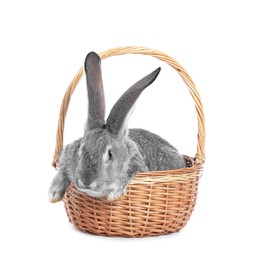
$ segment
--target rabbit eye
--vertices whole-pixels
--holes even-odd
[[[108,150],[108,160],[111,161],[112,159],[112,154],[111,150]]]
[[[81,152],[80,147],[77,151],[77,155],[79,159],[81,156]]]

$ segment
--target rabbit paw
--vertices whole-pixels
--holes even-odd
[[[124,196],[127,195],[127,186],[123,191],[119,191],[110,193],[107,197],[107,200],[111,202],[114,201],[118,200]]]
[[[58,190],[50,189],[49,193],[48,194],[49,202],[54,203],[61,201],[63,199],[64,195],[65,192],[62,192]]]
[[[70,182],[62,174],[58,173],[53,180],[53,181],[49,190],[48,197],[50,202],[55,203],[61,201],[63,198],[67,188],[68,187]]]

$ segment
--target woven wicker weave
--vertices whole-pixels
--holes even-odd
[[[110,202],[95,198],[91,198],[84,193],[80,192],[71,184],[67,190],[64,198],[65,208],[70,221],[73,224],[82,231],[98,235],[110,236],[137,237],[155,236],[175,232],[180,230],[185,226],[193,211],[196,201],[198,189],[198,184],[201,174],[204,162],[204,144],[205,138],[204,115],[200,97],[193,81],[183,67],[173,59],[164,53],[159,51],[147,48],[130,46],[126,47],[110,49],[98,55],[103,59],[113,56],[125,54],[140,54],[149,55],[159,59],[167,63],[178,72],[186,84],[194,101],[196,109],[198,122],[198,135],[197,152],[194,158],[186,156],[187,168],[182,169],[153,172],[139,173],[128,187],[127,194],[118,201]],[[65,94],[61,107],[58,126],[56,144],[53,165],[55,168],[61,150],[63,146],[63,135],[65,118],[71,96],[83,74],[83,68],[81,68],[70,84]]]

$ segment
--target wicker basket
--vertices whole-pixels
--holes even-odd
[[[80,192],[71,184],[67,190],[64,198],[65,208],[70,221],[73,225],[82,231],[98,235],[110,236],[133,237],[137,237],[156,236],[179,231],[185,226],[193,211],[196,201],[198,189],[198,184],[202,171],[204,160],[204,144],[205,136],[203,108],[195,85],[190,77],[180,64],[166,54],[156,50],[142,47],[131,47],[127,47],[110,49],[99,54],[102,59],[117,55],[128,54],[138,54],[149,55],[159,59],[167,63],[178,72],[186,84],[194,101],[196,109],[198,122],[198,135],[197,152],[194,159],[186,156],[187,168],[175,170],[171,170],[156,172],[139,173],[128,187],[127,194],[118,201],[110,202],[95,198],[91,198],[84,193]],[[81,68],[70,84],[66,92],[61,107],[57,135],[56,146],[53,164],[55,168],[61,150],[63,146],[63,134],[65,118],[71,96],[83,74],[83,68]]]

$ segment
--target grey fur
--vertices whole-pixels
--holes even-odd
[[[125,92],[114,105],[107,119],[107,125],[106,123],[107,130],[113,134],[114,135],[118,135],[120,130],[121,131],[125,131],[127,127],[127,122],[125,125],[125,120],[127,120],[128,114],[129,113],[131,113],[131,109],[132,109],[136,101],[144,89],[150,85],[156,78],[160,72],[160,68],[158,68],[150,74],[145,77],[136,83]]]
[[[87,56],[85,60],[85,70],[87,85],[88,94],[89,100],[88,114],[88,118],[86,126],[89,129],[94,129],[99,127],[103,127],[105,123],[104,119],[105,117],[105,102],[101,72],[101,61],[98,55],[94,52],[90,52]]]
[[[100,60],[97,54],[91,52],[86,59],[85,66],[87,81],[89,105],[89,111],[88,118],[83,137],[66,146],[61,153],[59,160],[60,168],[53,180],[49,192],[49,201],[56,202],[62,199],[70,182],[74,183],[78,190],[85,192],[90,196],[95,197],[104,197],[109,200],[115,200],[121,197],[125,193],[127,186],[138,172],[165,170],[181,168],[186,166],[184,158],[179,154],[177,150],[166,141],[157,135],[145,130],[139,129],[129,129],[127,132],[127,123],[131,111],[136,101],[144,89],[154,81],[159,73],[160,69],[156,70],[135,84],[124,93],[112,109],[107,121],[107,125],[104,124],[104,118],[105,106],[102,81],[101,77]]]

